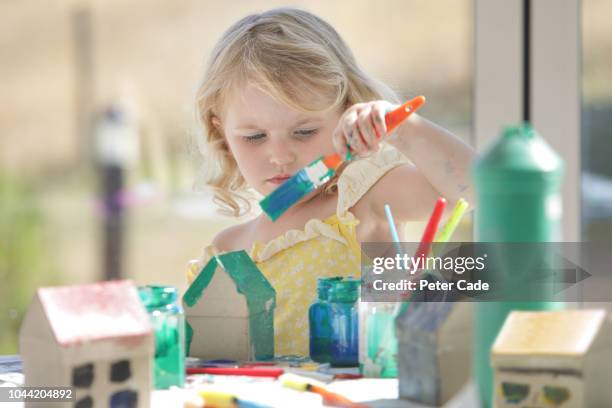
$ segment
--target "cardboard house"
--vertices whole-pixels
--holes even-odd
[[[187,347],[187,355],[204,359],[261,360],[274,358],[274,327],[275,291],[245,251],[236,251],[212,257],[192,283],[183,297],[183,305],[186,317]]]
[[[414,300],[404,304],[396,320],[396,332],[398,343],[398,377],[400,398],[414,401],[423,404],[435,406],[443,405],[454,397],[466,383],[470,377],[471,362],[472,312],[471,304],[466,302],[419,302]]]
[[[154,352],[153,336],[148,314],[141,303],[136,289],[130,281],[110,281],[101,283],[63,287],[51,287],[38,289],[21,325],[19,340],[19,348],[22,359],[26,386],[65,387],[74,387],[75,400],[52,406],[79,408],[100,406],[111,407],[140,407],[149,406],[152,386],[152,363]],[[41,403],[26,403],[26,407],[39,407]]]
[[[514,311],[509,315],[492,348],[492,363],[494,371],[494,399],[496,408],[512,407],[517,408],[544,408],[550,407],[567,408],[590,407],[612,407],[612,390],[610,376],[612,365],[612,320],[604,310],[567,310],[565,311],[525,312]]]

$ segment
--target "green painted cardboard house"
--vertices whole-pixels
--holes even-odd
[[[206,359],[259,360],[274,358],[274,312],[276,295],[274,289],[245,251],[234,251],[211,258],[192,283],[183,297],[183,306],[185,311],[187,326],[187,356]]]

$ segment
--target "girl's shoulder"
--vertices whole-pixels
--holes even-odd
[[[244,249],[249,249],[250,247],[249,237],[252,236],[252,232],[254,227],[254,220],[250,220],[245,222],[228,227],[216,234],[211,243],[212,247],[220,253],[229,252]]]
[[[197,259],[190,260],[187,265],[187,279],[190,284],[205,265],[209,262],[211,258],[218,254],[235,251],[241,249],[248,248],[244,239],[252,228],[252,221],[249,221],[228,227],[219,232],[213,239],[211,243],[205,247],[201,256]]]

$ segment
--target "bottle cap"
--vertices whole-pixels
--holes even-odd
[[[333,282],[342,280],[342,277],[333,277],[329,278],[328,277],[324,278],[319,278],[317,281],[317,290],[318,296],[320,300],[328,300],[329,296],[329,290]]]
[[[334,302],[351,303],[357,301],[359,295],[359,291],[361,280],[349,278],[348,279],[337,281],[332,282],[329,291],[329,301]]]
[[[556,190],[560,184],[563,171],[563,162],[546,142],[528,123],[520,125],[508,126],[503,128],[501,137],[497,138],[493,144],[474,162],[474,172],[477,186],[483,182],[489,183],[497,190],[510,193],[516,191],[524,192],[529,191],[541,191],[549,189]]]

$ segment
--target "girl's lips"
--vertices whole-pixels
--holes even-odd
[[[274,176],[274,177],[268,179],[267,181],[274,184],[281,184],[283,183],[291,177],[291,175],[287,175],[283,174],[283,175]]]

